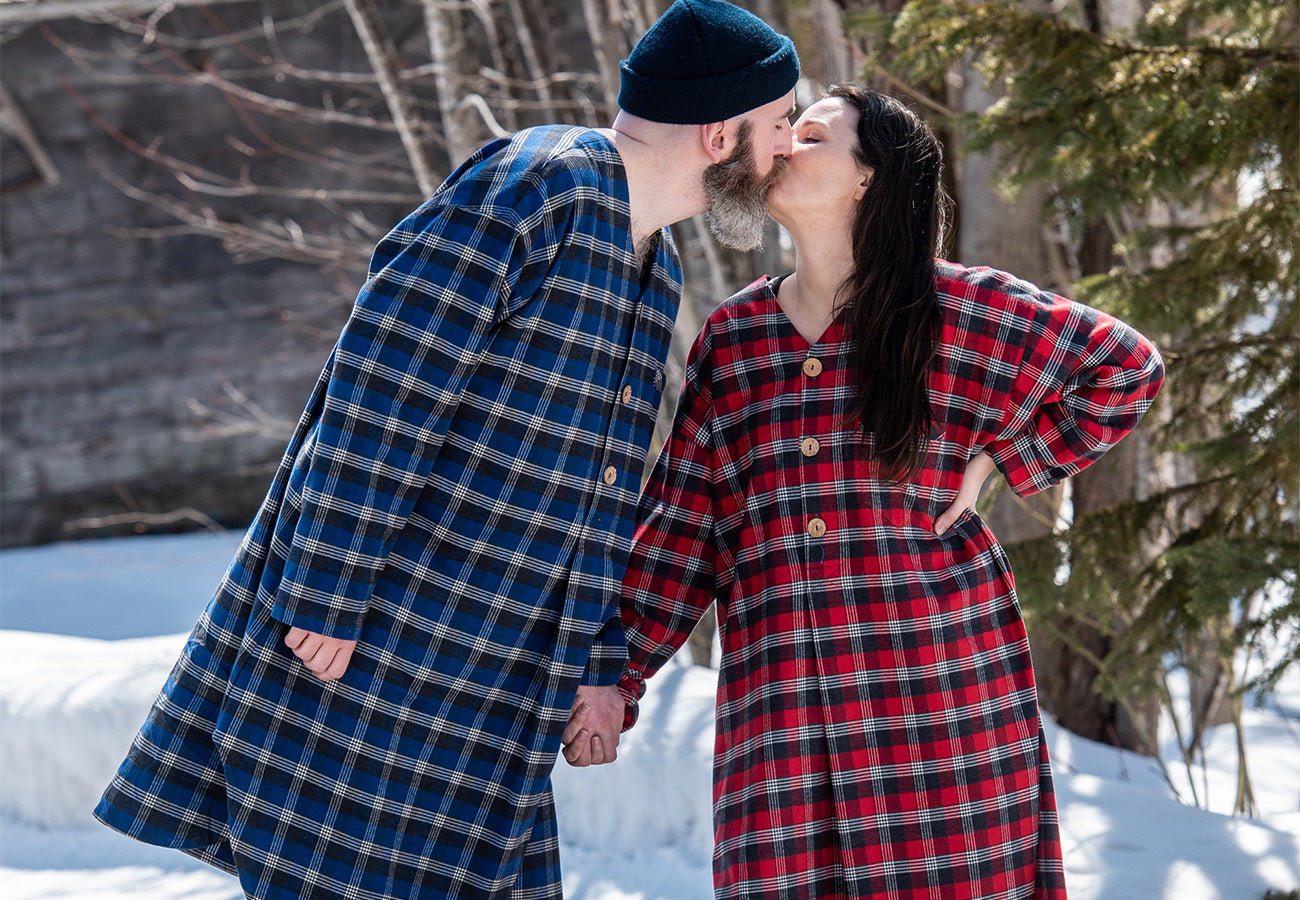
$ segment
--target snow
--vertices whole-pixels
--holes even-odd
[[[120,900],[234,900],[241,896],[235,880],[180,853],[135,842],[95,823],[89,812],[122,757],[235,548],[239,535],[220,534],[115,539],[0,552],[0,870],[4,897]],[[1300,673],[1291,673],[1262,709],[1247,708],[1244,718],[1250,768],[1261,813],[1255,820],[1229,816],[1236,788],[1236,745],[1230,726],[1214,729],[1207,743],[1204,768],[1191,773],[1206,810],[1181,804],[1154,760],[1081,739],[1046,721],[1060,804],[1068,886],[1074,899],[1260,900],[1267,890],[1300,888]],[[579,771],[560,763],[554,779],[561,833],[565,896],[571,900],[708,900],[711,896],[710,776],[716,672],[679,661],[652,681],[637,728],[622,739],[618,763]],[[1171,740],[1166,743],[1166,768],[1183,799],[1191,797],[1190,783]]]

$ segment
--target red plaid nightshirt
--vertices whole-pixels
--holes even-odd
[[[996,271],[939,263],[935,274],[943,315],[941,344],[930,387],[937,427],[922,471],[905,485],[882,480],[860,453],[860,437],[844,424],[853,375],[839,321],[810,347],[776,303],[775,282],[761,279],[713,313],[694,346],[672,434],[646,487],[622,597],[633,673],[652,674],[679,648],[706,607],[716,599],[722,647],[714,773],[715,881],[717,897],[884,898],[1065,897],[1054,797],[1026,637],[1006,556],[978,515],[968,512],[941,538],[932,533],[933,521],[954,499],[969,458],[986,448],[1018,495],[1034,493],[1082,469],[1132,429],[1152,402],[1164,374],[1159,355],[1146,339],[1116,319]]]

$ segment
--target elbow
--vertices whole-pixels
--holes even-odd
[[[1162,388],[1166,372],[1163,360],[1159,353],[1153,346],[1149,357],[1142,373],[1142,401],[1144,409],[1149,408]]]
[[[1145,372],[1147,376],[1147,382],[1151,387],[1152,396],[1157,392],[1163,383],[1166,372],[1165,363],[1157,347],[1153,344],[1149,344],[1149,351],[1145,368]]]

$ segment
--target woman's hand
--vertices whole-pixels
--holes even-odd
[[[342,676],[346,670],[357,642],[328,637],[292,626],[285,638],[285,643],[316,677],[324,681],[335,680]]]
[[[995,470],[996,466],[991,456],[982,451],[970,460],[964,473],[958,493],[952,505],[936,520],[934,530],[937,535],[943,535],[967,511],[975,508],[985,481],[990,474]]]

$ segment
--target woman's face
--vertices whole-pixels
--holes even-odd
[[[768,203],[772,217],[783,225],[839,221],[851,228],[854,207],[863,195],[872,171],[858,162],[854,155],[858,112],[850,102],[837,98],[825,98],[812,105],[800,115],[793,128],[793,145],[784,176],[768,192]]]

